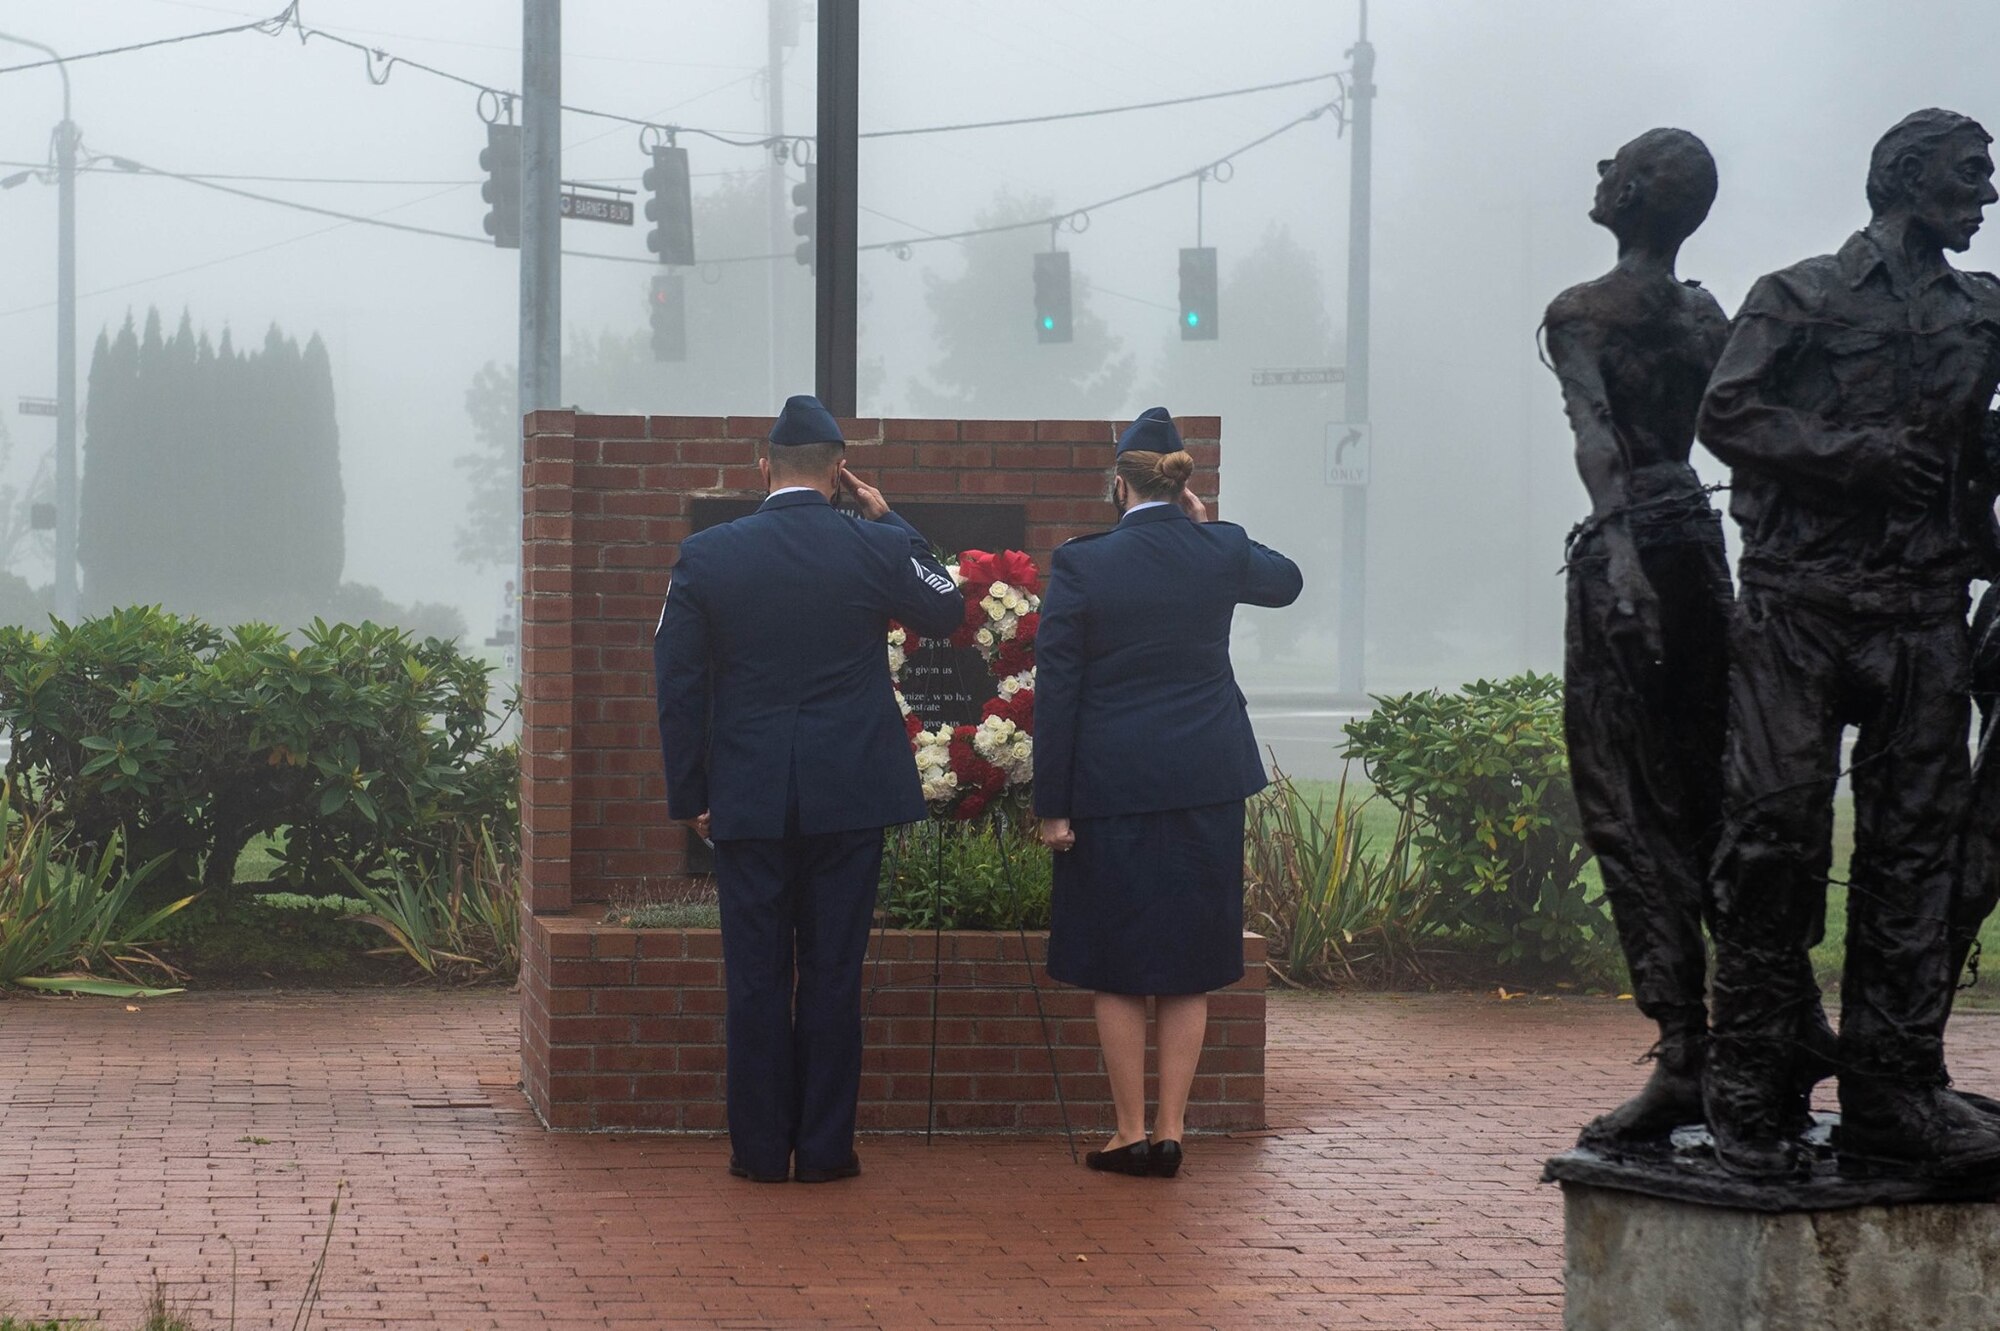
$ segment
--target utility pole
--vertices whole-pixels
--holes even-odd
[[[768,34],[766,80],[766,134],[775,137],[783,133],[783,77],[785,48],[797,44],[798,0],[767,0]],[[774,406],[786,396],[783,339],[785,321],[784,279],[789,269],[776,259],[766,265],[769,313],[769,380],[768,399]],[[770,251],[774,256],[785,252],[791,243],[786,204],[787,181],[782,144],[771,145],[767,181]]]
[[[60,54],[43,43],[1,33],[0,39],[42,51],[55,61],[63,86],[63,115],[54,135],[59,195],[57,350],[57,407],[55,471],[55,503],[56,513],[53,612],[61,621],[74,622],[78,612],[77,547],[77,507],[78,479],[76,439],[77,411],[76,372],[75,173],[79,135],[72,119],[70,82]]]
[[[1360,36],[1351,51],[1352,77],[1350,89],[1351,175],[1346,337],[1345,418],[1348,424],[1366,425],[1370,416],[1368,403],[1372,120],[1375,52],[1367,37],[1367,0],[1360,0]],[[1337,643],[1337,685],[1342,698],[1358,699],[1365,696],[1367,513],[1367,486],[1344,486]]]
[[[819,9],[817,154],[816,395],[836,417],[856,414],[858,302],[858,0],[821,0]]]
[[[560,237],[560,0],[523,0],[523,109],[521,197],[519,405],[522,415],[560,403],[561,270]]]

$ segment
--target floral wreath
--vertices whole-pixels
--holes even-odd
[[[965,598],[965,618],[946,640],[954,647],[976,647],[996,681],[995,695],[984,704],[978,724],[943,725],[927,730],[905,700],[900,681],[908,656],[922,641],[901,624],[892,623],[888,635],[888,658],[897,701],[903,714],[925,800],[935,818],[964,821],[977,818],[1003,795],[1023,802],[1032,782],[1033,756],[1034,642],[1039,627],[1040,573],[1031,557],[1019,551],[986,552],[968,549],[947,565]]]

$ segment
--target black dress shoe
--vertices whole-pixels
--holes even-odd
[[[820,1183],[855,1177],[862,1172],[857,1155],[852,1155],[846,1164],[826,1169],[818,1169],[800,1165],[796,1167],[794,1175],[796,1181],[803,1183]]]
[[[1183,1151],[1180,1141],[1166,1140],[1153,1142],[1150,1154],[1151,1172],[1155,1177],[1171,1178],[1177,1175],[1183,1160]]]
[[[754,1173],[743,1165],[732,1155],[730,1159],[728,1169],[731,1176],[759,1183],[780,1183],[788,1181],[786,1174],[780,1173],[775,1175]]]
[[[1125,1147],[1106,1151],[1091,1151],[1086,1154],[1084,1163],[1090,1170],[1136,1176],[1149,1176],[1154,1172],[1151,1149],[1147,1141],[1141,1140]]]

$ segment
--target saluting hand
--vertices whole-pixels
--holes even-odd
[[[843,462],[839,474],[840,485],[853,496],[857,507],[864,518],[871,521],[879,519],[891,510],[888,502],[879,490],[862,482]]]
[[[1044,846],[1052,851],[1065,852],[1073,848],[1075,841],[1075,835],[1068,818],[1045,818],[1040,821],[1040,837]]]
[[[1198,523],[1207,523],[1209,519],[1207,507],[1191,488],[1183,487],[1178,499],[1178,505],[1189,518]]]

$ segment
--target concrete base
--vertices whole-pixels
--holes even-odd
[[[2000,1205],[1958,1202],[1773,1214],[1693,1204],[1566,1182],[1565,1331],[1989,1331],[2000,1326]]]

